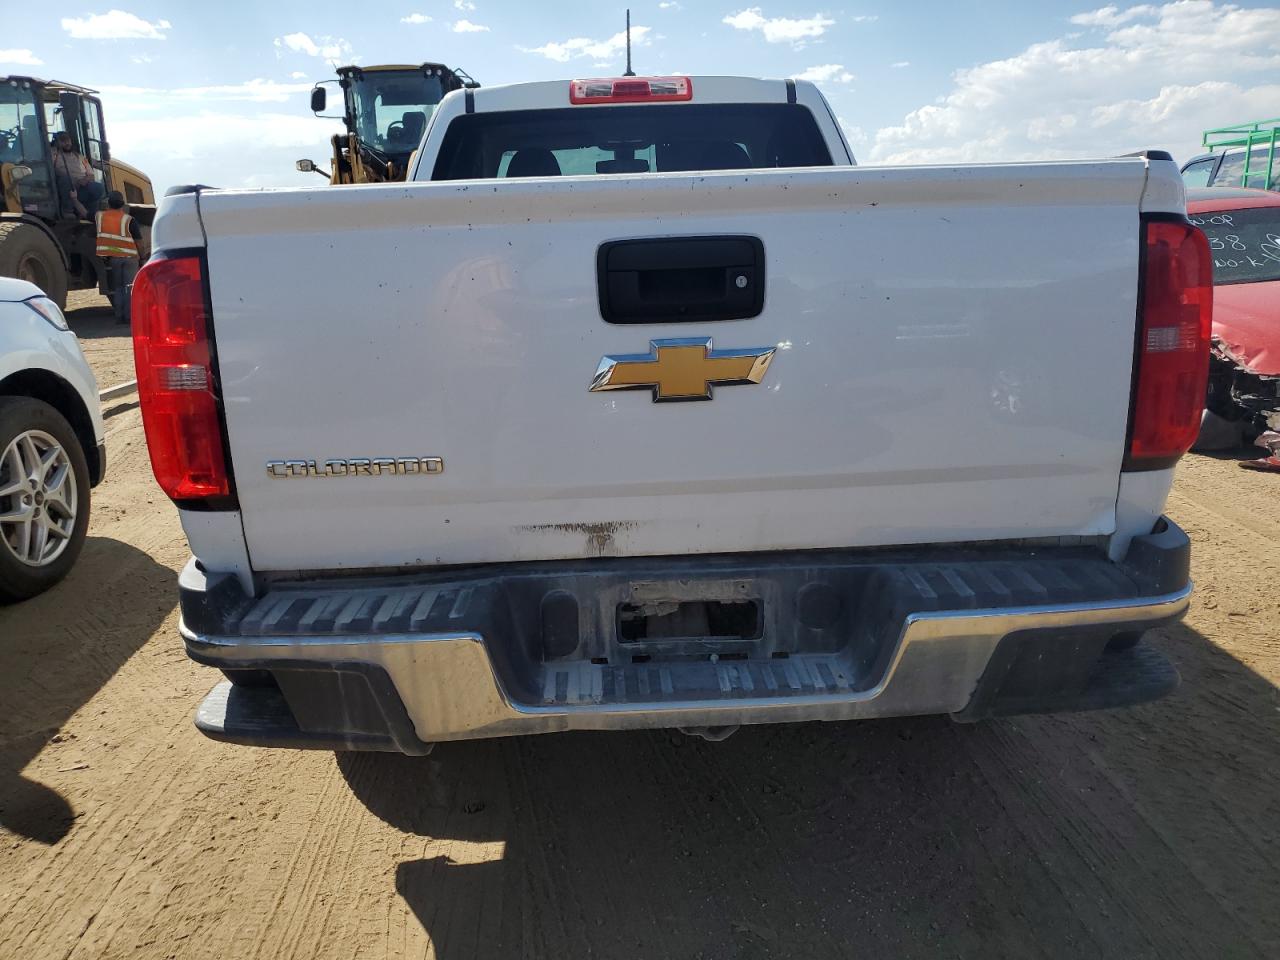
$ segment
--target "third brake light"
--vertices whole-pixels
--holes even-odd
[[[575,104],[614,103],[636,103],[692,100],[692,86],[689,77],[678,76],[674,77],[628,77],[573,80],[570,85],[570,103]]]

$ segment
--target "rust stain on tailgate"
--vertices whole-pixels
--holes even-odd
[[[550,531],[581,535],[586,538],[586,549],[591,556],[603,556],[616,555],[618,551],[615,542],[615,535],[621,531],[633,528],[637,525],[632,521],[604,521],[599,522],[555,523],[526,525],[518,528],[521,532],[543,532]]]

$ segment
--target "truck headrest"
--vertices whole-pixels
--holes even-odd
[[[526,148],[516,151],[509,164],[506,177],[530,177],[561,176],[561,169],[557,160],[551,150],[543,148]]]

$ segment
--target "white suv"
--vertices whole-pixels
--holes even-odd
[[[60,309],[37,287],[22,280],[0,277],[0,603],[19,601],[38,594],[65,576],[82,548],[89,520],[90,488],[99,484],[105,472],[106,456],[96,380]]]

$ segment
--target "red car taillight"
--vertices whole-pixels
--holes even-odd
[[[1138,335],[1126,470],[1166,469],[1191,448],[1199,432],[1207,385],[1213,294],[1211,253],[1202,231],[1183,220],[1148,220],[1145,226],[1138,318]]]
[[[200,257],[186,256],[149,261],[136,276],[132,299],[132,323],[138,390],[146,438],[155,477],[166,494],[177,502],[201,501],[206,506],[235,506],[219,409],[216,377],[212,358],[202,261]]]

